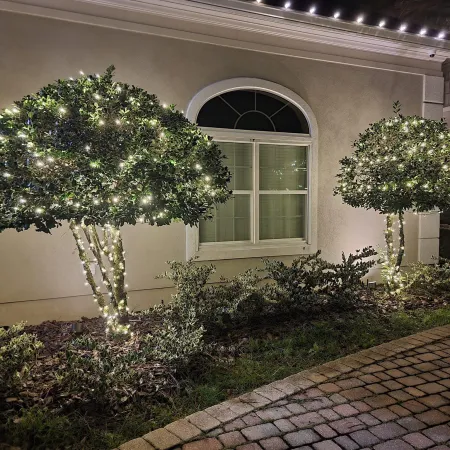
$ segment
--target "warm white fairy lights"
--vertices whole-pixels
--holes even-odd
[[[434,38],[440,40],[445,39],[447,35],[447,31],[440,31]],[[312,5],[307,12],[312,15],[317,14],[317,7],[314,5]],[[366,17],[362,14],[355,19],[355,23],[362,24]],[[376,26],[380,28],[384,28],[387,24],[387,22],[385,19],[381,19]],[[419,32],[418,35],[426,37],[428,31],[426,27],[422,27]],[[338,19],[342,16],[340,11],[336,11],[330,16],[334,19]],[[402,24],[398,29],[401,33],[406,32],[408,27],[407,24]],[[290,9],[292,5],[291,1],[286,1],[283,6],[284,9]],[[257,4],[263,4],[263,0],[255,0]]]

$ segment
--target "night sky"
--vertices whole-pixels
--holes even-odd
[[[390,29],[398,29],[402,23],[408,23],[408,32],[417,33],[425,26],[430,30],[428,35],[434,36],[440,31],[450,32],[450,0],[332,0],[290,0],[292,10],[308,11],[313,4],[316,8],[318,15],[331,16],[339,9],[342,19],[352,21],[361,13],[365,16],[364,24],[377,25],[382,18],[387,20],[386,27]],[[287,0],[262,0],[263,4],[274,6],[283,6]]]

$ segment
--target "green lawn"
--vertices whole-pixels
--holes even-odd
[[[330,360],[423,330],[450,323],[450,306],[430,311],[398,312],[383,316],[367,313],[353,313],[334,318],[292,326],[281,323],[276,334],[271,326],[271,334],[279,336],[250,339],[243,353],[231,361],[202,365],[202,371],[195,369],[195,377],[187,378],[181,393],[162,403],[150,405],[145,412],[129,412],[120,423],[106,421],[100,426],[94,426],[79,416],[53,418],[51,422],[45,414],[32,413],[19,425],[12,427],[8,441],[29,442],[32,449],[53,448],[59,443],[67,445],[72,449],[109,449],[179,418],[257,387]],[[79,443],[80,436],[87,436],[83,443]]]

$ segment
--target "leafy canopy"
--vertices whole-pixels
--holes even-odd
[[[384,214],[398,213],[407,210],[422,212],[437,208],[443,209],[449,206],[450,200],[450,135],[445,122],[426,119],[418,116],[403,116],[399,114],[391,118],[385,118],[371,125],[361,134],[353,146],[355,150],[352,156],[343,158],[340,162],[341,168],[335,193],[341,195],[345,203],[355,207],[363,207],[367,209],[374,209]],[[399,106],[397,102],[394,106],[397,113]]]
[[[65,220],[101,225],[108,223],[113,225],[134,224],[139,221],[161,226],[179,218],[191,226],[207,214],[212,204],[226,201],[229,195],[227,184],[230,175],[228,169],[222,166],[223,157],[218,147],[193,124],[171,106],[161,105],[156,97],[137,87],[112,80],[115,67],[111,66],[103,75],[85,76],[76,79],[60,80],[15,103],[14,108],[4,110],[0,115],[0,230],[11,228],[21,231],[34,224],[38,231],[48,232]]]

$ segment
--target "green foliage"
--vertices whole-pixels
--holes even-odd
[[[75,392],[80,399],[91,401],[99,407],[109,407],[117,410],[122,409],[131,401],[137,401],[140,386],[151,380],[147,387],[157,389],[159,385],[154,381],[155,374],[151,373],[153,368],[146,365],[147,361],[144,354],[133,341],[118,346],[111,342],[103,342],[89,336],[85,336],[74,340],[67,346],[64,358],[58,374],[58,381],[60,389],[64,392]]]
[[[190,307],[179,310],[170,307],[162,311],[163,322],[162,327],[158,328],[153,335],[146,336],[143,340],[143,346],[148,354],[152,357],[169,365],[174,366],[187,365],[196,355],[200,354],[204,347],[203,337],[205,330],[203,326],[199,324],[195,309]]]
[[[354,150],[352,156],[343,158],[340,162],[341,167],[334,193],[342,196],[343,201],[351,206],[372,209],[386,215],[386,228],[385,232],[386,250],[383,274],[387,289],[390,294],[399,294],[403,288],[403,279],[400,270],[404,254],[405,241],[403,216],[405,211],[425,212],[435,208],[444,209],[449,208],[450,188],[450,134],[444,121],[437,121],[416,116],[401,116],[399,102],[394,102],[395,117],[384,118],[368,127],[353,144]],[[393,240],[393,232],[394,216],[398,216],[399,226],[399,245],[396,251]]]
[[[229,325],[232,321],[254,315],[256,311],[260,310],[264,301],[262,292],[258,285],[260,278],[255,270],[249,270],[229,280],[221,279],[222,284],[216,285],[208,284],[216,270],[213,265],[204,265],[196,264],[192,259],[186,262],[168,261],[170,270],[159,277],[168,279],[174,282],[177,293],[172,296],[172,302],[166,307],[157,307],[156,310],[162,315],[163,325],[150,336],[144,339],[147,350],[153,357],[170,365],[185,365],[204,350],[204,335],[206,331],[217,327]]]
[[[0,328],[0,380],[2,380],[2,384],[0,384],[0,391],[5,388],[8,390],[14,390],[25,380],[43,345],[37,338],[36,335],[24,332],[24,323],[20,323],[11,326],[9,329]]]
[[[437,121],[415,116],[403,116],[399,114],[394,117],[381,119],[359,135],[359,139],[353,144],[354,150],[352,156],[343,158],[340,162],[341,168],[335,193],[341,195],[345,203],[355,207],[374,209],[384,214],[400,213],[409,210],[421,212],[430,210],[437,207],[443,209],[447,208],[449,203],[450,170],[450,134],[444,121]],[[399,111],[399,104],[394,110]]]
[[[213,265],[199,265],[192,259],[186,262],[178,262],[174,261],[168,262],[170,270],[161,276],[174,282],[177,293],[172,296],[172,302],[169,307],[174,310],[173,314],[177,314],[181,317],[189,317],[192,309],[198,321],[207,328],[212,325],[220,325],[253,313],[253,309],[259,310],[264,300],[262,291],[258,285],[261,279],[256,270],[248,270],[230,279],[220,278],[221,284],[212,284],[211,277],[217,270]]]
[[[320,257],[320,251],[308,256],[295,259],[290,267],[281,261],[275,260],[264,260],[268,279],[274,281],[274,288],[275,296],[284,304],[305,310],[328,302],[340,303],[357,298],[357,294],[361,291],[362,279],[376,263],[373,259],[365,260],[376,255],[375,250],[371,247],[366,247],[347,257],[342,252],[342,262],[337,264],[327,262]]]
[[[185,416],[262,385],[348,354],[424,330],[450,323],[450,307],[433,310],[422,310],[410,312],[398,312],[381,315],[367,311],[335,314],[305,323],[294,319],[288,322],[272,323],[269,328],[272,335],[281,336],[277,339],[265,336],[264,329],[251,331],[248,345],[232,363],[222,361],[212,365],[202,367],[191,378],[182,379],[188,389],[172,394],[165,402],[152,399],[143,407],[140,403],[130,403],[134,407],[126,416],[120,415],[116,418],[106,417],[107,408],[102,408],[97,422],[88,421],[89,416],[73,415],[68,416],[59,412],[53,413],[47,409],[34,408],[22,412],[19,421],[9,420],[4,440],[11,444],[35,449],[60,448],[70,448],[74,450],[94,450],[116,448],[122,443]]]
[[[11,228],[21,231],[34,224],[38,231],[48,232],[64,220],[73,220],[77,223],[120,226],[126,223],[135,224],[138,220],[152,224],[165,225],[176,219],[180,219],[190,226],[209,213],[209,208],[215,203],[225,202],[228,197],[229,171],[222,166],[223,157],[218,147],[193,124],[172,107],[161,105],[156,97],[137,87],[113,80],[114,67],[110,66],[103,75],[81,77],[77,79],[59,80],[16,102],[13,108],[4,110],[0,115],[0,229]]]
[[[82,429],[76,429],[67,417],[50,411],[46,408],[34,407],[22,410],[21,416],[14,421],[10,420],[7,425],[7,433],[9,442],[15,445],[19,445],[23,448],[39,450],[46,450],[52,448],[74,448],[74,445],[82,439]]]
[[[409,271],[405,276],[405,282],[408,291],[416,294],[443,298],[446,299],[450,298],[450,260],[441,257],[436,264],[426,264],[419,262],[412,264]]]

